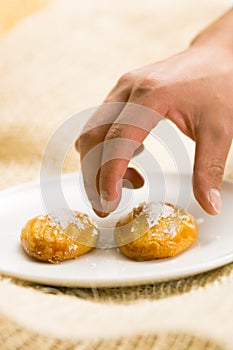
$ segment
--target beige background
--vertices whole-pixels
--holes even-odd
[[[0,1],[0,121],[0,189],[38,177],[41,155],[48,139],[62,122],[76,112],[100,103],[120,75],[124,72],[149,62],[164,58],[185,48],[196,33],[225,11],[228,5],[226,1],[208,0],[187,1],[153,0],[127,2],[122,0],[104,1],[79,0],[35,1]],[[229,266],[200,276],[167,283],[157,283],[152,286],[130,288],[90,290],[48,288],[3,278],[0,282],[0,323],[2,348],[13,349],[27,344],[27,349],[93,349],[117,348],[160,349],[232,349],[233,304],[232,300],[233,284],[232,276],[233,266]],[[78,155],[71,151],[64,167],[65,172],[78,169]],[[96,343],[96,339],[111,336],[119,340],[108,343],[102,340]],[[185,138],[188,151],[192,154],[194,144]],[[94,345],[88,341],[91,336],[95,341]],[[229,164],[228,175],[232,171]],[[149,331],[150,336],[142,334]]]

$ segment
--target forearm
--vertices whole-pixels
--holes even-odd
[[[233,8],[232,8],[227,12],[222,16],[222,17],[218,19],[205,29],[198,35],[197,35],[191,43],[192,48],[194,46],[196,47],[208,44],[208,45],[224,47],[233,51]]]

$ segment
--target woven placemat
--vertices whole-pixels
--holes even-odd
[[[102,0],[97,2],[74,0],[59,0],[46,3],[45,7],[18,22],[12,29],[0,36],[0,117],[1,121],[0,140],[0,189],[38,178],[41,156],[48,139],[62,122],[78,111],[98,104],[123,72],[151,61],[161,59],[185,48],[193,36],[227,8],[227,1],[176,1],[166,0],[162,2],[149,0],[145,1],[135,0],[133,5],[122,0],[109,2]],[[33,349],[54,350],[73,349],[81,350],[98,349],[160,349],[195,350],[232,349],[231,334],[233,327],[232,277],[233,263],[221,268],[202,274],[174,281],[132,287],[89,289],[44,286],[2,276],[0,283],[0,349]],[[72,148],[64,164],[64,172],[77,170],[79,162],[77,153]],[[233,174],[230,161],[227,174]]]
[[[187,350],[185,349],[194,350],[204,349],[207,350],[223,350],[225,348],[209,340],[199,337],[194,337],[193,335],[178,333],[170,333],[172,334],[163,333],[156,335],[148,334],[138,335],[134,337],[123,337],[116,339],[107,340],[103,339],[94,342],[86,341],[73,342],[71,341],[65,341],[51,337],[47,337],[28,330],[9,320],[4,317],[0,316],[0,332],[1,336],[0,343],[0,348],[6,350],[18,349],[33,350],[43,349],[50,350],[107,350],[119,350],[123,349],[132,350],[164,350],[168,349]]]
[[[194,337],[193,335],[178,333],[170,333],[172,334],[162,333],[158,335],[145,334],[132,337],[122,337],[118,339],[107,340],[103,339],[94,342],[86,341],[81,341],[77,342],[67,341],[65,342],[59,339],[48,337],[29,331],[10,321],[5,318],[0,316],[0,332],[1,336],[0,343],[0,348],[6,350],[18,349],[33,350],[43,349],[48,350],[107,350],[105,349],[114,350],[120,350],[124,349],[131,350],[164,350],[168,349],[187,350],[185,349],[194,350],[223,350],[225,348],[209,340],[199,337]]]
[[[231,278],[233,274],[233,262],[220,268],[214,269],[208,272],[180,279],[163,282],[159,282],[151,284],[122,287],[89,288],[47,286],[14,278],[10,278],[11,283],[22,286],[32,288],[45,293],[57,295],[68,295],[91,301],[106,303],[129,303],[142,300],[157,300],[177,295],[181,295],[190,291],[207,286],[212,284],[219,283],[227,278]],[[2,281],[5,277],[9,281],[9,277],[2,276]]]

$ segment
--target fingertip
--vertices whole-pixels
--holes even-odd
[[[118,206],[120,202],[122,194],[122,181],[121,174],[119,174],[117,170],[114,174],[114,170],[117,168],[115,167],[111,167],[108,163],[106,166],[106,164],[101,168],[99,186],[100,200],[101,210],[105,213],[112,213]]]
[[[100,202],[102,209],[103,213],[105,213],[108,215],[114,211],[117,207],[120,201],[120,199],[119,195],[112,197],[113,194],[111,192],[111,196],[106,190],[100,192]]]
[[[108,216],[110,214],[108,213],[102,212],[98,210],[94,209],[93,210],[97,216],[101,217],[99,218],[104,218]]]
[[[222,203],[220,190],[223,178],[226,161],[232,140],[232,138],[228,132],[225,134],[221,128],[217,129],[211,124],[206,125],[204,123],[198,131],[198,136],[196,142],[195,156],[193,176],[194,184],[194,194],[200,204],[206,212],[212,215],[216,215],[220,213],[222,208]]]
[[[220,191],[216,188],[211,188],[203,182],[199,183],[200,184],[194,182],[193,187],[193,189],[194,195],[197,201],[200,205],[208,214],[213,215],[218,215],[221,211],[221,198]]]

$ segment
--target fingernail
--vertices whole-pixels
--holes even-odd
[[[209,192],[209,201],[212,206],[217,214],[219,214],[221,211],[222,204],[220,191],[218,189],[214,188],[211,188]]]

